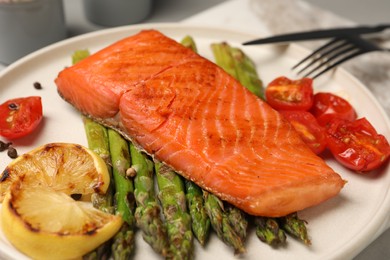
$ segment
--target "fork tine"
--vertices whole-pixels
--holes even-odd
[[[332,64],[316,74],[312,77],[314,79],[318,77],[328,71],[339,65],[344,62],[357,56],[366,53],[370,51],[362,50],[358,50],[355,52],[353,52],[349,55],[348,55]]]
[[[342,42],[342,39],[338,38],[336,38],[323,45],[316,49],[310,54],[304,58],[299,62],[292,67],[293,70],[311,58],[325,49],[326,49],[336,43],[340,41],[341,40]]]
[[[344,52],[350,51],[350,50],[355,48],[354,46],[350,46],[352,45],[348,42],[343,40],[342,41],[341,40],[337,46],[336,44],[334,48],[332,45],[332,48],[327,48],[330,49],[323,52],[320,52],[318,57],[314,59],[304,67],[296,73],[298,74],[298,75],[305,71],[310,67],[319,61],[334,53],[334,55],[330,56],[331,58]],[[324,62],[326,62],[329,60],[327,59],[328,60]],[[308,73],[306,74],[311,74],[309,73]]]
[[[297,72],[298,75],[310,69],[312,69],[302,77],[307,77],[315,73],[317,73],[313,76],[311,76],[313,79],[318,77],[324,73],[346,61],[355,57],[362,54],[375,51],[390,51],[387,49],[381,48],[375,44],[355,35],[345,35],[336,38],[332,40],[324,45],[318,48],[309,55],[302,59],[302,60],[292,67],[292,71],[295,69],[306,61],[312,59],[308,64]],[[317,64],[314,68],[311,67]]]
[[[360,51],[360,49],[355,46],[348,44],[341,46],[345,48],[343,48],[332,50],[327,53],[323,53],[323,57],[320,57],[314,61],[316,62],[322,59],[325,59],[325,61],[319,64],[313,68],[304,75],[304,77],[306,77],[312,74],[320,68],[329,64],[333,64],[332,61],[341,57],[343,57],[343,55],[347,55],[350,53],[355,53],[354,50],[356,51]],[[328,58],[327,55],[331,55]]]

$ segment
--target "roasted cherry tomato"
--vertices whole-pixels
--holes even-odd
[[[283,116],[290,122],[300,135],[302,139],[314,153],[319,154],[325,150],[326,146],[326,133],[324,128],[320,126],[314,116],[310,113],[306,111],[280,111]]]
[[[336,159],[342,164],[348,168],[361,172],[369,171],[380,167],[388,158],[390,154],[390,147],[388,142],[385,137],[377,132],[367,119],[363,118],[351,121],[336,118],[331,121],[327,130],[327,141],[328,147]]]
[[[43,115],[42,108],[41,98],[37,96],[32,96],[30,97],[18,98],[6,101],[6,102],[0,105],[0,135],[9,139],[14,139],[25,136],[33,131],[37,127],[41,120]]]
[[[356,121],[357,115],[354,109],[350,103],[346,100],[341,97],[331,93],[320,92],[314,95],[313,105],[310,111],[317,119],[320,125],[325,126],[334,118],[338,118],[343,119],[350,121]]]
[[[267,102],[270,106],[277,110],[309,110],[313,103],[313,83],[312,79],[308,78],[304,78],[297,80],[291,80],[286,77],[278,77],[269,83],[265,91],[265,94]]]

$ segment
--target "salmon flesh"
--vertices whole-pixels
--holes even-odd
[[[255,96],[218,66],[156,30],[144,30],[136,34],[121,40],[105,48],[76,64],[61,71],[55,81],[61,97],[72,105],[82,113],[104,124],[117,130],[156,160],[161,161],[173,168],[176,172],[224,200],[253,215],[278,217],[313,206],[337,195],[346,182],[307,147],[291,125],[265,102]]]

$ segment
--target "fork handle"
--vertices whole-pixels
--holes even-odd
[[[374,27],[379,31],[377,32],[379,32],[384,30],[390,28],[390,24],[381,24]]]

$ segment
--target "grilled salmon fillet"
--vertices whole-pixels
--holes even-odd
[[[263,101],[251,93],[237,81],[216,65],[156,30],[143,30],[137,34],[121,40],[101,50],[80,62],[61,71],[55,81],[60,95],[82,113],[118,131],[155,159],[164,162],[184,177],[194,182],[201,187],[252,215],[278,217],[313,206],[337,195],[346,182],[307,147],[291,125],[276,111]]]

